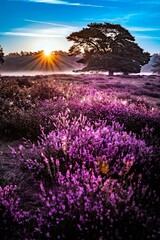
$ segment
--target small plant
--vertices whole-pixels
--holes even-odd
[[[17,196],[16,191],[17,187],[12,185],[8,185],[4,187],[5,188],[0,187],[0,226],[1,236],[2,238],[7,240],[8,238],[13,239],[17,238],[22,239],[22,235],[24,230],[25,230],[23,225],[24,221],[28,216],[28,212],[25,211],[20,208],[20,198]]]

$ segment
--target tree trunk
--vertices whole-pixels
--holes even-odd
[[[109,70],[109,76],[113,76],[114,74],[115,73],[111,70]]]
[[[128,76],[130,74],[127,72],[123,72],[124,77],[125,76]]]

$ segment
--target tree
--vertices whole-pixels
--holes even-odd
[[[158,56],[158,53],[155,61],[155,63],[151,66],[153,67],[152,71],[155,73],[156,73],[160,74],[160,53]]]
[[[69,35],[67,39],[74,42],[69,51],[69,55],[80,55],[83,57],[77,62],[87,64],[82,70],[83,71],[95,70],[108,71],[111,76],[115,72],[123,72],[124,74],[133,73],[139,73],[142,66],[148,63],[150,58],[150,54],[146,52],[143,52],[143,49],[139,47],[137,43],[135,43],[135,39],[129,32],[129,31],[118,24],[102,23],[90,23],[87,28],[84,28],[78,32],[74,32]]]
[[[0,44],[0,64],[3,64],[4,62],[4,56],[3,49]]]

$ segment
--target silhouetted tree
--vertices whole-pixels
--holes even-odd
[[[4,54],[3,49],[0,44],[0,64],[3,64],[4,62]]]
[[[9,56],[21,56],[21,54],[17,52],[12,52],[7,55]]]
[[[72,33],[66,38],[70,41],[74,42],[73,46],[69,50],[69,55],[80,55],[80,54],[84,57],[77,62],[86,64],[86,66],[81,70],[85,71],[94,70],[109,71],[110,76],[115,72],[123,72],[124,74],[133,73],[139,73],[143,65],[147,64],[150,58],[150,54],[146,52],[135,43],[135,38],[129,33],[130,32],[118,24],[103,23],[90,23],[87,28],[83,28],[81,31]]]
[[[152,70],[155,74],[156,73],[160,74],[160,54],[158,55],[157,53],[157,56],[155,60],[155,63],[151,66],[153,67]]]
[[[66,55],[67,55],[67,52],[60,50],[56,51],[53,51],[53,54],[56,55],[63,55],[61,56]]]

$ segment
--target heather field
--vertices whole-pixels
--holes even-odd
[[[160,77],[155,75],[145,76],[109,76],[101,74],[55,74],[43,76],[0,77],[0,209],[0,231],[2,240],[36,240],[55,239],[86,240],[90,239],[97,240],[147,240],[160,238],[160,190],[159,186],[160,178]]]

